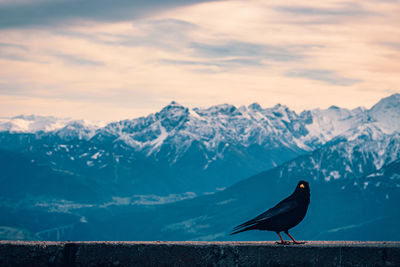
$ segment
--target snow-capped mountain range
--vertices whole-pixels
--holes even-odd
[[[327,109],[314,109],[298,114],[287,107],[279,104],[271,108],[263,108],[256,103],[238,108],[232,105],[226,104],[219,105],[208,108],[197,108],[189,109],[173,101],[159,112],[143,117],[106,124],[101,122],[93,122],[86,120],[76,120],[61,118],[30,115],[26,116],[22,115],[10,118],[0,118],[0,132],[21,133],[33,133],[44,132],[50,134],[55,134],[68,139],[72,136],[85,139],[111,137],[116,141],[120,140],[137,150],[144,150],[149,154],[156,153],[164,143],[172,144],[178,151],[185,151],[194,140],[203,143],[208,151],[217,151],[221,144],[240,144],[247,146],[254,144],[261,145],[273,141],[289,147],[295,146],[308,151],[313,150],[318,145],[326,143],[336,137],[342,136],[351,140],[364,133],[372,133],[377,140],[383,135],[400,131],[400,94],[395,94],[380,101],[370,109],[360,107],[351,110],[334,106]]]
[[[232,105],[225,104],[204,108],[187,108],[173,101],[159,112],[143,117],[104,124],[39,116],[19,116],[2,120],[0,124],[0,148],[22,153],[36,163],[48,165],[55,170],[82,176],[101,184],[114,183],[116,187],[112,194],[145,193],[183,193],[189,191],[201,193],[226,187],[240,180],[331,143],[339,143],[330,145],[331,155],[342,154],[343,164],[340,170],[332,170],[324,173],[323,179],[327,180],[353,176],[352,173],[363,173],[377,169],[399,157],[400,108],[400,94],[395,94],[380,101],[369,110],[361,107],[350,110],[333,106],[327,109],[316,109],[302,112],[298,114],[287,107],[279,104],[271,108],[263,108],[256,103],[238,108]],[[354,162],[360,160],[360,156],[373,160],[374,168],[367,164],[358,165]],[[322,166],[319,162],[314,162],[314,167],[318,170]]]

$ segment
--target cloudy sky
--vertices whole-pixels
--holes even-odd
[[[257,102],[266,108],[280,102],[297,111],[319,107],[324,108],[334,105],[351,108],[358,106],[370,107],[381,98],[400,91],[400,1],[383,0],[347,1],[321,1],[305,0],[271,1],[245,0],[241,1],[145,0],[0,0],[0,116],[12,116],[20,114],[33,114],[102,120],[112,120],[137,117],[156,111],[173,100],[190,107],[229,103],[239,106]]]

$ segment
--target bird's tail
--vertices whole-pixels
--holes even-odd
[[[245,231],[251,230],[251,227],[248,227],[240,229],[242,227],[238,226],[234,228],[230,234],[231,235],[237,234]]]

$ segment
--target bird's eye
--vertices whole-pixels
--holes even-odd
[[[304,184],[300,184],[300,188],[304,188],[305,187]]]

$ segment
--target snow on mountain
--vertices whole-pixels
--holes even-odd
[[[95,135],[98,129],[105,126],[105,123],[99,122],[95,122],[84,120],[73,120],[65,123],[65,125],[61,128],[56,129],[51,132],[53,132],[58,136],[65,140],[78,139],[89,139]]]
[[[330,108],[324,110],[318,109],[311,110],[309,115],[313,121],[305,127],[309,133],[308,135],[304,137],[304,140],[318,140],[318,142],[324,143],[338,136],[344,135],[357,125],[363,125],[365,118],[367,115],[364,108],[358,108],[353,110],[349,110],[344,108],[340,108],[335,106],[331,106]]]
[[[236,107],[228,104],[217,105],[206,108],[197,108],[189,109],[173,101],[159,112],[140,118],[112,123],[97,132],[98,138],[107,136],[122,141],[137,150],[143,150],[149,155],[159,152],[163,144],[170,146],[178,152],[183,153],[189,149],[193,142],[199,142],[203,144],[208,152],[216,153],[217,157],[223,155],[223,151],[227,146],[240,144],[246,147],[253,145],[276,147],[283,146],[290,149],[300,149],[306,151],[311,151],[331,140],[338,137],[343,137],[351,141],[362,135],[370,135],[375,140],[380,140],[385,135],[400,131],[400,95],[395,95],[382,100],[370,110],[361,107],[351,110],[334,106],[327,109],[315,109],[298,114],[287,107],[279,104],[271,108],[262,108],[257,102],[247,106]]]
[[[323,144],[337,137],[343,137],[349,140],[354,140],[360,136],[365,135],[371,136],[375,140],[381,140],[386,135],[400,132],[400,94],[395,94],[381,100],[370,109],[360,107],[350,110],[333,106],[324,110],[318,109],[302,112],[303,116],[308,116],[312,122],[305,126],[309,133],[301,139],[306,143],[311,141],[315,141],[319,143]]]
[[[254,145],[269,147],[283,147],[296,150],[311,151],[335,138],[343,137],[349,140],[354,140],[363,135],[369,135],[375,140],[381,140],[385,134],[392,134],[400,131],[400,94],[395,94],[380,101],[369,110],[362,107],[351,110],[334,106],[327,109],[317,109],[306,111],[298,114],[287,107],[279,104],[271,108],[263,108],[256,102],[247,107],[243,106],[238,108],[229,104],[224,104],[203,108],[197,108],[189,109],[173,101],[159,112],[143,117],[115,122],[106,125],[87,121],[76,121],[51,117],[33,116],[20,116],[0,120],[0,131],[21,132],[36,132],[41,131],[56,135],[65,140],[78,139],[92,139],[100,141],[107,139],[116,142],[122,142],[137,151],[141,151],[148,156],[159,153],[164,145],[171,147],[177,155],[172,157],[174,161],[188,150],[194,142],[202,144],[205,148],[205,156],[211,161],[217,157],[223,157],[225,149],[232,145],[240,145],[247,147]]]
[[[21,132],[34,132],[43,131],[47,132],[62,128],[69,121],[65,119],[61,119],[50,116],[23,115],[19,115],[21,116],[17,116],[10,118],[4,118],[0,119],[0,131]]]
[[[388,164],[400,158],[400,133],[390,135],[383,135],[381,139],[376,140],[373,135],[359,135],[355,140],[337,139],[314,151],[307,156],[299,158],[295,161],[292,161],[291,166],[287,166],[285,173],[281,173],[280,178],[287,177],[302,177],[306,171],[308,178],[317,181],[325,181],[327,182],[339,179],[352,179],[360,177],[380,169],[386,164]]]
[[[59,118],[51,116],[23,115],[20,115],[10,118],[0,118],[0,132],[23,133],[50,132],[54,133],[63,138],[69,139],[77,137],[80,138],[88,138],[92,137],[97,129],[105,126],[105,123],[85,120],[74,120],[67,118]]]
[[[400,94],[394,94],[386,98],[384,98],[372,107],[369,112],[371,117],[375,122],[376,125],[386,133],[390,134],[394,132],[399,131],[400,127]]]
[[[112,123],[99,130],[95,138],[112,138],[123,141],[128,145],[138,150],[144,150],[148,155],[159,152],[162,145],[172,146],[178,152],[183,153],[189,149],[193,142],[199,142],[203,144],[208,152],[216,153],[217,157],[222,156],[224,149],[230,145],[242,145],[246,147],[254,144],[273,147],[284,146],[289,148],[311,150],[309,146],[299,142],[299,138],[307,132],[301,119],[296,113],[281,105],[267,109],[263,109],[257,104],[253,104],[248,107],[243,106],[239,108],[228,104],[217,105],[207,108],[200,108],[188,109],[175,102],[171,102],[158,113],[132,120],[128,120]]]

